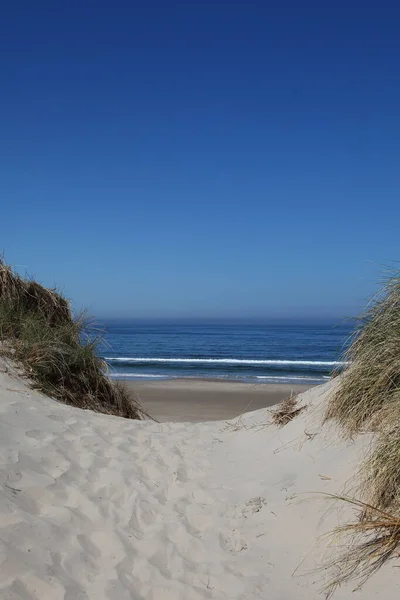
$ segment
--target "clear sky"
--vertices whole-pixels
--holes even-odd
[[[361,306],[374,289],[382,267],[399,258],[400,203],[399,199],[400,93],[400,6],[395,3],[338,2],[198,1],[28,1],[4,4],[0,29],[1,104],[1,155],[0,160],[1,230],[0,245],[9,261],[48,285],[56,283],[80,306],[85,304],[97,315],[143,317],[348,315]]]

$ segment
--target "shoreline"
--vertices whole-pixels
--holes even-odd
[[[299,377],[299,382],[297,383],[286,381],[282,378],[278,378],[274,381],[259,381],[248,379],[239,379],[224,377],[179,376],[163,376],[149,377],[145,376],[136,378],[127,376],[116,376],[111,373],[111,379],[119,382],[132,384],[139,383],[154,383],[177,382],[207,382],[227,384],[235,384],[252,385],[256,386],[265,385],[279,386],[284,385],[297,387],[298,386],[306,385],[308,388],[323,385],[331,379],[331,376],[327,376],[327,379],[321,379],[309,377],[309,383],[303,378]]]
[[[139,396],[144,409],[154,418],[161,422],[195,422],[227,420],[237,417],[244,413],[273,406],[292,394],[302,393],[316,385],[307,384],[263,383],[253,383],[194,378],[183,378],[181,379],[149,381],[136,381],[118,380],[130,390]]]

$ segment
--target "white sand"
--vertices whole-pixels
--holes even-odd
[[[23,381],[0,372],[0,598],[18,600],[182,600],[223,599],[308,600],[319,597],[324,578],[308,570],[321,562],[322,547],[314,545],[316,538],[346,516],[333,510],[326,514],[329,503],[307,494],[318,491],[340,492],[356,466],[366,440],[347,445],[321,431],[318,405],[325,400],[330,384],[307,391],[301,401],[311,406],[282,430],[268,425],[269,413],[266,409],[247,414],[239,422],[173,423],[134,422],[70,408],[29,390]],[[335,598],[392,599],[400,596],[400,573],[390,562],[366,584],[361,592],[353,594],[351,585],[338,589]]]

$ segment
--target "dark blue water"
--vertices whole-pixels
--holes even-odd
[[[244,324],[240,323],[139,323],[115,321],[104,323],[106,346],[101,346],[101,353],[110,366],[112,377],[136,379],[180,378],[184,377],[217,378],[252,382],[319,383],[327,380],[333,368],[338,365],[344,345],[352,330],[348,323],[315,323],[297,322]]]

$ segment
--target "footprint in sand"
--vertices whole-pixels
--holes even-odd
[[[267,501],[262,497],[255,497],[246,501],[229,507],[226,512],[226,517],[233,519],[247,518],[259,512],[267,505]]]

